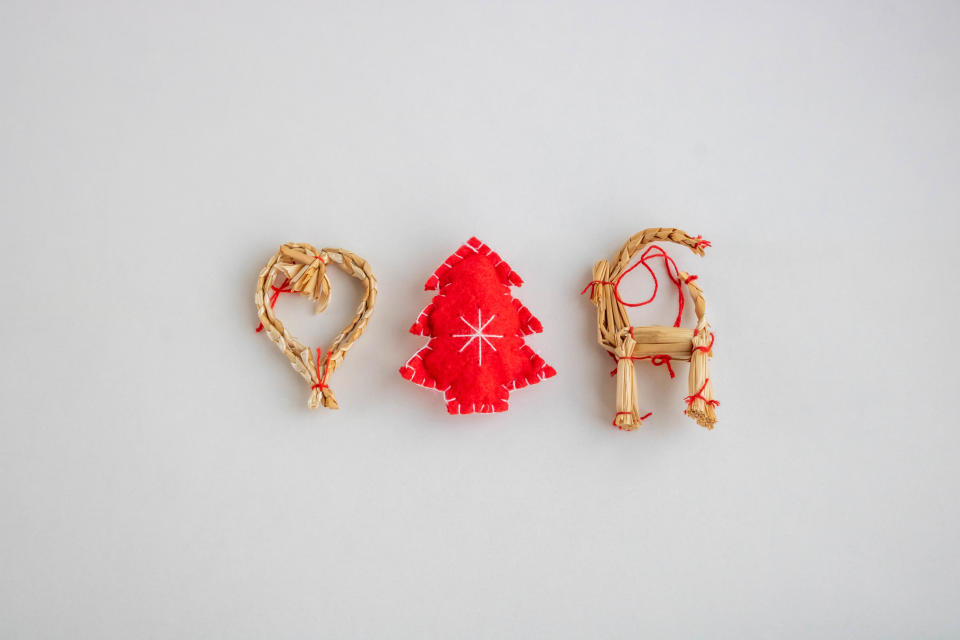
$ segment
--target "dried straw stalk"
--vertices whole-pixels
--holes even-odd
[[[685,271],[678,272],[681,282],[686,285],[694,304],[697,320],[697,328],[691,329],[659,326],[631,327],[626,307],[616,298],[615,287],[633,259],[648,245],[655,242],[671,242],[685,246],[701,257],[708,243],[681,230],[670,228],[649,228],[630,237],[617,253],[612,261],[602,260],[594,264],[591,300],[597,308],[597,337],[599,344],[617,359],[617,412],[613,424],[624,430],[636,430],[643,422],[639,413],[637,392],[634,371],[634,359],[664,354],[673,360],[690,361],[688,407],[685,413],[707,429],[712,429],[716,421],[715,402],[707,364],[711,355],[712,334],[705,316],[705,302],[702,290]]]
[[[309,408],[314,409],[321,405],[330,409],[339,409],[334,393],[328,385],[330,376],[342,362],[347,352],[363,333],[373,311],[377,294],[377,282],[367,262],[355,254],[342,249],[324,248],[318,251],[311,245],[303,243],[285,243],[267,263],[258,276],[255,299],[258,316],[267,335],[287,357],[293,367],[311,386],[311,394],[308,403]],[[324,356],[317,351],[305,346],[290,334],[275,314],[269,300],[273,291],[279,288],[316,300],[315,313],[320,313],[326,309],[331,293],[326,267],[331,261],[347,273],[364,282],[364,293],[353,319],[336,337]]]

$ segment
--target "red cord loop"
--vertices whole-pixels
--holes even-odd
[[[637,307],[647,305],[655,299],[659,288],[659,281],[648,261],[657,258],[662,258],[669,278],[677,286],[678,294],[678,313],[673,327],[680,327],[684,306],[684,298],[682,288],[683,281],[679,278],[679,270],[674,260],[658,245],[651,245],[643,253],[637,262],[626,270],[614,281],[603,281],[597,280],[589,282],[581,292],[581,295],[593,287],[591,291],[591,297],[593,297],[596,285],[613,285],[614,295],[618,302],[627,307]],[[631,303],[623,300],[619,292],[619,285],[623,278],[634,269],[641,265],[647,269],[654,282],[654,290],[649,299],[641,302]]]

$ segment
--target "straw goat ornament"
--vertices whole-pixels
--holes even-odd
[[[715,408],[719,403],[714,398],[713,386],[708,373],[708,358],[712,356],[713,335],[705,315],[705,302],[702,289],[693,281],[698,277],[679,270],[673,260],[654,242],[672,242],[686,247],[701,257],[710,243],[698,236],[692,237],[682,230],[670,228],[650,228],[631,236],[611,261],[601,260],[594,265],[592,281],[584,291],[591,289],[590,299],[597,308],[598,343],[616,360],[616,411],[613,424],[622,430],[636,430],[650,414],[641,416],[638,407],[638,395],[634,372],[635,361],[648,360],[655,365],[666,365],[669,375],[674,377],[671,361],[689,361],[689,395],[685,399],[687,407],[685,413],[703,427],[712,429],[717,420]],[[641,306],[650,302],[656,297],[658,286],[653,270],[647,263],[662,257],[668,275],[677,287],[679,311],[674,326],[631,326],[626,307]],[[649,300],[637,303],[624,302],[618,290],[622,278],[639,265],[643,265],[654,278],[654,293]],[[685,286],[694,304],[697,321],[695,329],[680,328],[684,303],[683,286]],[[639,255],[639,261],[631,267],[630,263]]]
[[[347,352],[363,333],[374,308],[377,295],[377,282],[368,263],[357,255],[343,249],[325,248],[319,251],[306,243],[286,243],[267,263],[258,276],[255,297],[255,303],[261,324],[256,331],[265,331],[268,336],[287,357],[293,367],[312,387],[308,405],[312,409],[322,406],[331,409],[339,408],[335,396],[328,384],[329,377],[342,362]],[[336,337],[324,356],[319,348],[314,351],[302,344],[290,334],[275,314],[273,307],[281,293],[297,293],[316,301],[315,314],[326,310],[331,292],[326,266],[331,261],[348,274],[364,283],[364,293],[353,319]]]

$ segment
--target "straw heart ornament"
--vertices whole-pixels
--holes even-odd
[[[713,387],[708,371],[708,359],[712,354],[714,336],[705,317],[705,302],[702,289],[694,282],[698,277],[679,270],[674,260],[654,242],[669,242],[679,244],[701,257],[710,243],[699,236],[692,237],[682,230],[670,228],[651,228],[631,236],[611,261],[603,260],[596,263],[593,270],[593,279],[581,293],[590,292],[590,299],[597,308],[597,341],[616,361],[617,367],[613,373],[617,378],[616,409],[613,425],[623,430],[636,430],[650,414],[640,415],[634,362],[648,360],[655,366],[665,366],[670,378],[675,376],[671,361],[689,361],[689,394],[684,400],[687,406],[685,413],[706,429],[712,429],[717,420],[715,408],[720,404],[714,397]],[[678,313],[672,327],[660,326],[631,326],[626,307],[639,307],[650,303],[656,298],[659,286],[655,273],[649,263],[661,258],[669,278],[677,288]],[[654,280],[654,292],[648,300],[633,303],[623,300],[618,289],[622,279],[641,264]],[[684,286],[693,302],[698,324],[694,329],[680,328],[684,306]],[[632,266],[628,266],[638,255],[640,259]]]
[[[355,254],[342,249],[326,248],[318,250],[306,243],[287,243],[269,260],[258,276],[255,297],[255,303],[260,321],[257,332],[263,331],[286,356],[295,370],[312,386],[308,406],[312,409],[322,406],[331,409],[340,408],[329,384],[330,376],[343,361],[348,351],[364,332],[375,304],[377,295],[377,282],[367,262]],[[306,347],[290,334],[275,314],[274,307],[281,293],[296,293],[316,301],[315,313],[323,313],[329,302],[332,289],[325,269],[331,262],[364,284],[364,293],[353,319],[336,337],[326,351]]]

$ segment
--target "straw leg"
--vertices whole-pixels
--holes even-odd
[[[715,401],[712,382],[709,378],[708,359],[713,354],[705,350],[711,343],[710,332],[706,326],[698,327],[692,342],[694,349],[691,356],[689,375],[689,387],[688,406],[685,413],[700,425],[708,429],[712,429],[717,421],[715,406]]]
[[[632,337],[626,335],[617,350],[618,360],[616,378],[616,413],[613,424],[622,430],[635,430],[643,423],[638,410],[638,394],[635,376],[635,369],[634,362],[630,359],[635,343]]]

